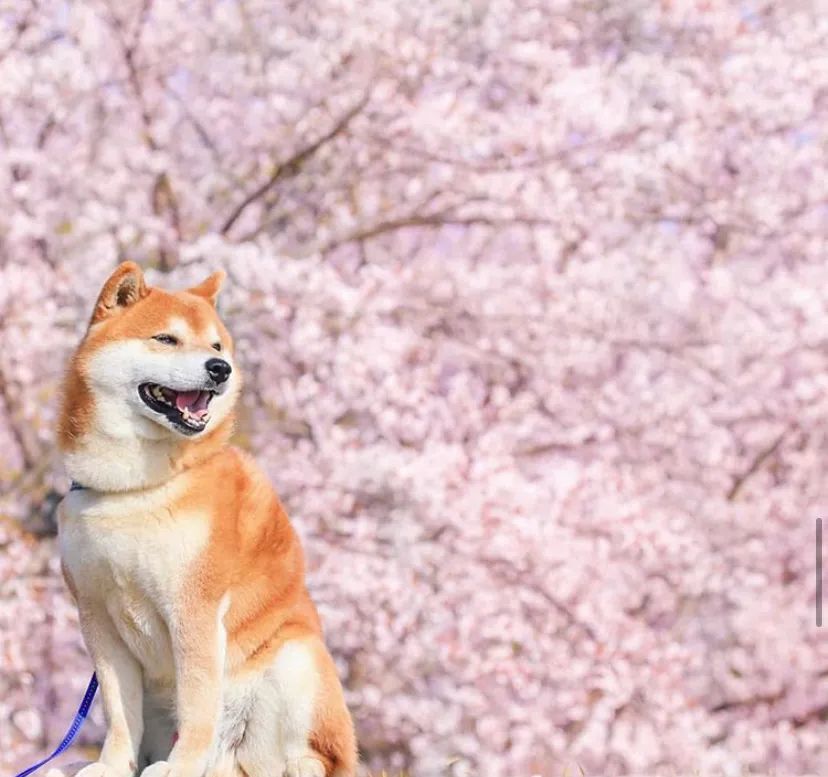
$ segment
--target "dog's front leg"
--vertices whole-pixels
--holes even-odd
[[[141,667],[121,638],[107,612],[95,609],[78,608],[83,636],[92,657],[101,689],[108,728],[99,760],[85,767],[78,773],[76,777],[131,777],[136,769],[138,751],[143,731],[142,700],[143,696]]]
[[[202,777],[207,767],[216,738],[222,706],[223,676],[226,642],[226,635],[222,622],[225,609],[219,605],[209,606],[202,602],[190,603],[178,621],[170,626],[176,673],[176,715],[178,727],[177,740],[167,761],[155,762],[143,771],[141,777]]]

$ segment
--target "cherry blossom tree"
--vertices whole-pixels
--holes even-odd
[[[367,765],[416,774],[557,775],[580,766],[589,774],[823,772],[828,768],[822,733],[828,712],[828,649],[814,622],[814,522],[828,504],[823,464],[828,453],[828,311],[825,300],[828,113],[828,20],[818,3],[714,0],[447,0],[422,2],[330,0],[0,0],[0,722],[0,765],[21,766],[59,741],[91,671],[56,561],[53,508],[68,485],[52,447],[56,393],[66,356],[81,334],[100,281],[123,258],[140,261],[153,283],[179,288],[222,266],[230,275],[221,310],[235,336],[247,380],[238,438],[265,465],[305,540],[311,584],[345,682]],[[83,741],[100,741],[98,709]]]

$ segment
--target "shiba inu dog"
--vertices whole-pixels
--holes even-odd
[[[77,603],[82,631],[100,681],[108,730],[99,760],[81,769],[80,777],[153,777],[343,777],[354,774],[357,760],[354,731],[332,659],[322,642],[320,619],[305,587],[303,553],[283,507],[262,472],[248,455],[229,445],[235,403],[242,387],[230,337],[214,305],[224,276],[218,272],[188,291],[173,293],[147,286],[139,266],[124,262],[102,286],[86,335],[69,363],[57,436],[68,473],[80,487],[68,493],[59,510],[59,537],[65,579]]]

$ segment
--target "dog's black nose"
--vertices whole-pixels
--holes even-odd
[[[231,365],[225,360],[218,358],[210,358],[205,364],[206,370],[215,383],[223,383],[228,379],[232,371]]]

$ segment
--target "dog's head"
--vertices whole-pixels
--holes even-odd
[[[191,439],[207,436],[230,418],[241,384],[234,358],[232,341],[214,306],[225,273],[216,273],[194,288],[175,293],[147,286],[140,268],[129,261],[119,266],[104,285],[96,303],[88,331],[75,356],[66,385],[61,440],[65,449],[85,434],[96,432],[110,438],[140,438],[157,441],[166,437]]]

